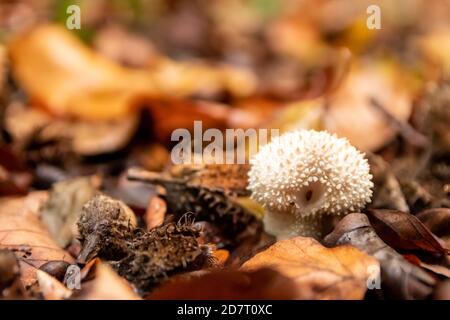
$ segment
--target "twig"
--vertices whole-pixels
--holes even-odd
[[[388,121],[400,134],[408,143],[414,146],[423,148],[429,146],[429,139],[424,135],[419,132],[408,123],[403,121],[401,121],[396,118],[390,113],[386,109],[379,101],[372,97],[370,99],[370,104],[377,110],[383,114],[383,115]]]

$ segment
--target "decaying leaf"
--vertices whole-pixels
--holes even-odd
[[[324,240],[325,245],[330,246],[345,244],[350,244],[371,255],[379,261],[381,269],[381,288],[384,294],[388,297],[399,299],[424,299],[430,295],[436,283],[435,279],[422,269],[413,265],[406,260],[398,253],[380,239],[370,224],[369,220],[366,215],[358,213],[353,213],[344,217],[335,228]]]
[[[40,25],[14,40],[9,46],[13,72],[16,78],[34,102],[58,116],[76,117],[91,120],[107,120],[116,119],[130,114],[143,98],[152,94],[155,88],[152,78],[147,72],[129,69],[120,66],[93,52],[72,34],[62,27],[54,25]]]
[[[370,166],[371,173],[373,176],[374,188],[374,192],[370,206],[370,207],[375,208],[394,209],[406,212],[409,212],[409,208],[404,195],[400,184],[396,177],[390,168],[388,163],[384,161],[381,157],[371,153],[370,152],[367,156]]]
[[[22,286],[20,282],[20,269],[18,261],[14,253],[10,250],[0,249],[0,299],[11,299],[23,297],[24,291]]]
[[[0,45],[0,95],[3,94],[3,88],[6,72],[6,50],[4,46],[2,45]]]
[[[33,193],[24,198],[4,198],[0,200],[0,248],[8,249],[14,252],[20,264],[21,281],[25,287],[33,284],[36,280],[36,270],[45,263],[52,260],[63,260],[70,263],[74,261],[70,255],[59,247],[51,237],[43,225],[39,220],[39,207],[47,197],[46,193]]]
[[[37,270],[36,274],[40,292],[43,296],[45,300],[61,300],[69,298],[72,294],[72,291],[67,288],[58,280],[47,273],[41,270]]]
[[[219,270],[203,273],[199,275],[187,275],[169,282],[156,289],[147,299],[154,300],[170,299],[179,300],[263,300],[296,299],[298,296],[298,289],[291,279],[279,272],[267,268],[263,268],[258,270],[249,272],[230,270]]]
[[[43,207],[41,211],[42,220],[47,227],[50,233],[60,247],[66,247],[77,234],[76,222],[81,213],[82,206],[95,195],[99,186],[99,182],[97,177],[82,177],[71,180],[54,183],[49,194],[49,198]]]
[[[445,247],[445,243],[434,235],[418,218],[411,214],[399,211],[382,209],[372,209],[367,212],[371,224],[379,236],[390,246],[396,249],[411,250],[422,250],[437,254],[450,254],[450,250]]]
[[[137,128],[138,121],[138,117],[133,114],[116,119],[105,121],[72,120],[62,119],[55,119],[50,115],[42,110],[28,107],[16,103],[9,106],[6,111],[5,127],[18,145],[23,144],[31,139],[31,136],[36,134],[39,129],[40,139],[45,141],[49,141],[53,139],[65,140],[70,145],[70,149],[77,154],[84,156],[91,156],[106,153],[112,153],[126,146],[133,136]]]
[[[124,279],[118,276],[110,266],[97,260],[95,267],[95,279],[83,283],[80,291],[76,292],[72,297],[72,299],[92,300],[140,300],[139,296],[134,292],[130,284]]]
[[[46,108],[54,115],[79,118],[87,120],[110,120],[129,115],[151,99],[161,97],[180,97],[198,94],[210,95],[225,90],[237,95],[247,95],[255,91],[257,80],[250,72],[224,65],[212,66],[197,62],[178,62],[162,57],[155,59],[149,69],[135,69],[123,67],[94,52],[67,30],[56,25],[40,25],[13,40],[9,47],[15,77],[35,103]]]
[[[395,129],[388,123],[383,115],[371,105],[370,99],[375,99],[382,104],[389,113],[401,121],[406,121],[411,113],[411,94],[405,85],[401,86],[400,75],[392,66],[372,61],[370,65],[366,64],[354,65],[346,78],[341,85],[330,97],[324,121],[326,130],[335,133],[339,136],[348,138],[352,145],[364,151],[374,151],[389,142],[396,134]]]
[[[432,209],[425,210],[417,214],[416,217],[432,232],[438,236],[450,236],[450,208],[436,208]]]
[[[28,188],[32,181],[32,176],[24,162],[24,160],[20,157],[9,147],[5,145],[0,145],[0,196],[7,196],[22,195],[25,193],[25,189]]]
[[[165,215],[167,210],[167,206],[164,200],[157,196],[151,197],[144,217],[147,229],[149,230],[162,225],[164,221]]]
[[[264,267],[273,268],[292,280],[298,288],[296,299],[363,299],[367,287],[367,282],[373,271],[372,268],[378,268],[378,262],[371,257],[351,246],[342,246],[334,248],[325,248],[315,240],[310,238],[297,237],[292,239],[279,241],[264,251],[258,254],[243,264],[241,269],[245,271],[257,270]]]

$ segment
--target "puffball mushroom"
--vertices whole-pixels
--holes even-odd
[[[344,138],[339,138],[324,131],[306,130],[300,130],[286,133],[273,139],[269,144],[262,146],[258,153],[250,159],[249,183],[248,188],[252,193],[251,197],[258,202],[265,208],[264,225],[267,232],[281,239],[297,236],[310,236],[319,239],[322,235],[324,224],[330,218],[359,210],[371,200],[373,184],[371,180],[372,176],[369,172],[369,165],[363,154],[354,147]]]

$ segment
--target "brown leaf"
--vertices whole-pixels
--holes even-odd
[[[127,281],[116,274],[110,266],[97,260],[96,259],[95,270],[95,277],[93,280],[81,283],[81,291],[77,292],[72,299],[93,300],[137,300],[141,298],[133,291],[131,286]]]
[[[422,250],[433,253],[443,254],[450,253],[449,249],[444,247],[442,241],[435,236],[417,217],[408,213],[392,210],[372,209],[368,211],[368,216],[371,223],[377,233],[387,244],[396,249],[411,250]]]
[[[437,286],[435,291],[433,295],[433,298],[437,300],[450,300],[450,279],[446,279],[448,280],[442,282]]]
[[[20,85],[35,102],[55,115],[73,117],[91,120],[108,120],[120,118],[133,112],[141,100],[153,94],[155,87],[152,79],[149,73],[141,70],[133,70],[122,67],[96,53],[87,47],[77,38],[61,26],[53,25],[40,25],[13,40],[9,46],[13,72]]]
[[[187,128],[192,134],[194,127],[194,121],[202,121],[202,129],[205,130],[211,128],[224,129],[228,127],[229,108],[225,105],[213,102],[201,101],[193,101],[180,99],[166,98],[162,100],[153,100],[146,105],[151,115],[153,133],[159,142],[166,142],[170,141],[172,133],[175,129],[182,128]],[[184,116],[173,116],[181,114]]]
[[[217,270],[205,273],[200,271],[200,275],[187,277],[187,275],[171,280],[154,291],[148,298],[151,300],[162,300],[166,299],[179,300],[262,300],[296,299],[298,295],[296,286],[289,278],[280,273],[270,269],[264,268],[256,271],[249,272],[229,270]]]
[[[0,299],[15,299],[24,297],[24,292],[23,287],[20,281],[20,269],[19,264],[15,255],[11,250],[0,249]]]
[[[0,248],[5,248],[14,252],[20,264],[21,272],[21,280],[24,286],[28,286],[32,284],[36,281],[36,270],[45,263],[52,260],[63,260],[72,263],[74,260],[69,254],[60,248],[50,236],[48,232],[39,220],[38,211],[39,207],[47,197],[46,193],[33,193],[24,198],[0,198]]]
[[[116,119],[105,121],[71,120],[65,119],[56,119],[42,110],[22,105],[17,103],[13,103],[6,109],[5,127],[16,143],[23,143],[30,140],[32,136],[39,130],[39,138],[45,141],[58,140],[64,139],[68,141],[70,148],[77,154],[85,156],[91,156],[106,153],[112,153],[126,146],[135,133],[138,123],[138,116],[133,114]]]
[[[425,210],[415,215],[425,226],[429,228],[429,230],[438,236],[450,236],[450,208],[435,208],[431,209]]]
[[[338,89],[330,98],[329,106],[325,116],[325,128],[329,131],[346,138],[356,147],[364,151],[374,151],[387,143],[396,135],[396,129],[386,121],[385,116],[370,104],[371,97],[378,100],[391,115],[400,121],[406,121],[411,113],[411,97],[399,72],[399,66],[393,66],[381,61],[371,61],[370,64],[356,63]]]
[[[61,300],[69,298],[72,294],[72,291],[64,286],[61,282],[47,273],[41,270],[37,270],[36,277],[37,275],[37,280],[39,285],[39,289],[45,300]]]
[[[8,146],[0,145],[0,196],[4,196],[21,195],[26,194],[28,188],[32,181],[32,175],[27,169],[24,163],[23,159],[16,154]]]
[[[166,202],[161,198],[157,196],[154,196],[150,198],[148,206],[144,217],[147,229],[149,230],[159,226],[163,224],[167,208]]]
[[[215,250],[211,253],[214,259],[217,266],[224,266],[230,256],[230,252],[228,250],[222,249],[217,249],[219,250]]]
[[[409,212],[409,208],[399,182],[386,161],[381,157],[372,153],[368,153],[367,156],[369,163],[371,172],[373,176],[373,181],[375,186],[371,204],[369,206],[372,208],[394,209],[402,211]]]
[[[346,216],[338,223],[333,232],[326,236],[323,243],[328,246],[332,246],[344,244],[350,244],[371,255],[379,261],[381,268],[381,289],[386,296],[398,299],[423,299],[427,297],[431,294],[433,288],[436,283],[435,279],[422,269],[410,263],[399,254],[380,239],[370,224],[369,220],[366,215],[358,213],[353,213]]]
[[[48,229],[53,238],[61,247],[65,247],[76,237],[77,233],[76,223],[81,213],[81,209],[85,203],[93,197],[97,192],[100,182],[98,177],[81,177],[70,180],[63,181],[53,184],[49,194],[49,198],[43,207],[41,211],[42,220]]]
[[[363,299],[367,287],[367,281],[370,275],[371,268],[378,267],[378,262],[371,257],[351,246],[342,246],[334,248],[323,247],[319,242],[311,238],[298,237],[291,239],[280,241],[252,258],[242,266],[242,270],[250,271],[259,269],[264,267],[273,268],[294,281],[298,289],[296,299]]]

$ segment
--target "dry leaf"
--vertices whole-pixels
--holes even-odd
[[[6,50],[4,46],[2,45],[0,45],[0,95],[1,95],[3,91],[3,87],[6,73]]]
[[[425,210],[416,215],[417,218],[432,232],[438,236],[450,236],[450,208],[435,208],[431,209]]]
[[[81,213],[81,209],[85,203],[93,197],[97,192],[100,182],[98,177],[80,177],[71,180],[63,181],[53,184],[49,194],[49,198],[43,207],[41,211],[42,220],[48,229],[53,239],[57,242],[60,247],[65,247],[76,237],[77,233],[76,223]]]
[[[88,48],[76,37],[61,26],[53,25],[40,25],[15,39],[10,43],[9,48],[14,76],[33,101],[58,116],[76,117],[91,120],[108,120],[120,118],[130,114],[143,98],[153,94],[155,88],[151,77],[148,72],[124,68],[95,53]]]
[[[367,156],[369,162],[371,174],[373,175],[373,181],[375,186],[371,204],[368,205],[372,208],[394,209],[406,212],[409,212],[409,208],[399,182],[390,168],[389,164],[381,157],[370,152]]]
[[[141,299],[133,290],[130,284],[124,279],[115,273],[110,266],[97,260],[95,267],[95,277],[92,281],[83,282],[81,285],[81,291],[77,292],[77,294],[73,296],[73,299],[94,300],[136,300]]]
[[[424,54],[429,57],[435,62],[442,66],[446,74],[450,74],[450,61],[449,57],[450,47],[450,39],[449,41],[450,28],[439,28],[426,35],[419,39],[418,43],[419,47],[423,50]]]
[[[63,139],[67,140],[72,150],[77,154],[85,156],[89,156],[114,152],[126,146],[134,135],[138,125],[138,118],[135,114],[108,121],[98,121],[55,119],[42,110],[24,106],[17,103],[13,103],[6,109],[5,126],[7,130],[12,136],[15,142],[19,144],[26,143],[39,130],[41,140]]]
[[[367,214],[372,225],[377,233],[387,244],[396,249],[411,250],[422,250],[437,254],[446,254],[450,253],[448,248],[443,247],[444,243],[433,234],[418,218],[411,214],[399,211],[379,209],[370,209]]]
[[[157,196],[154,196],[150,198],[148,206],[144,217],[147,229],[149,230],[162,225],[163,224],[167,208],[166,202],[161,198]]]
[[[219,250],[215,250],[211,253],[214,259],[217,266],[224,266],[226,263],[230,256],[230,252],[228,250],[222,249],[217,249]]]
[[[267,300],[294,299],[298,296],[296,286],[291,280],[282,274],[273,270],[265,268],[252,272],[248,272],[229,270],[219,270],[193,275],[184,275],[170,281],[155,290],[147,299],[152,300],[162,300],[166,299],[179,300]]]
[[[72,294],[72,291],[64,286],[61,282],[47,273],[41,270],[37,270],[36,274],[40,292],[43,296],[45,300],[61,300],[69,298]]]
[[[326,236],[323,243],[328,246],[332,246],[344,244],[350,244],[371,255],[379,261],[381,269],[381,288],[386,297],[397,299],[423,299],[429,296],[436,283],[435,279],[422,269],[410,263],[399,254],[380,239],[370,224],[369,220],[366,215],[358,213],[353,213],[347,215],[338,223],[333,232]]]
[[[5,145],[0,145],[0,196],[6,196],[21,195],[26,194],[26,191],[29,187],[32,181],[32,176],[25,164],[22,158],[17,155],[9,146]]]
[[[389,113],[400,121],[406,121],[409,117],[412,110],[410,92],[405,86],[404,81],[400,81],[399,71],[386,63],[371,61],[370,64],[354,64],[348,75],[340,86],[330,97],[324,120],[325,128],[329,131],[335,133],[339,136],[348,138],[352,145],[364,151],[373,151],[388,143],[396,134],[395,128],[387,122],[385,116],[371,105],[370,99],[376,99]]]
[[[450,300],[450,279],[445,280],[447,281],[443,281],[438,285],[437,285],[436,289],[433,295],[433,298],[437,300]]]
[[[265,267],[273,268],[294,281],[298,289],[296,299],[362,299],[367,289],[367,280],[372,273],[371,268],[378,268],[378,262],[371,257],[351,246],[342,246],[334,248],[323,247],[319,242],[311,238],[298,237],[291,239],[280,241],[252,258],[242,266],[242,270],[248,271],[255,270]]]
[[[36,270],[48,261],[57,260],[63,260],[72,263],[74,260],[69,254],[60,248],[50,236],[48,232],[39,220],[38,212],[40,206],[47,197],[46,193],[32,193],[24,198],[4,198],[0,199],[0,248],[5,248],[14,251],[20,263],[21,273],[21,280],[24,286],[28,286],[34,283],[36,279]]]

